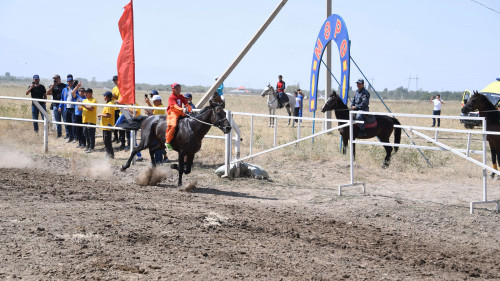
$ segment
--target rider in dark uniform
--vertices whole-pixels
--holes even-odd
[[[369,111],[369,102],[370,94],[364,87],[364,81],[363,79],[359,79],[356,83],[358,89],[355,94],[354,100],[351,108],[352,110],[361,111]],[[365,130],[365,124],[360,123],[359,126],[360,132],[358,137],[363,137],[367,135],[366,131]],[[363,114],[356,114],[355,120],[364,121]]]
[[[286,87],[286,85],[284,81],[282,79],[282,75],[279,75],[278,78],[279,80],[276,87],[278,89],[276,89],[278,96],[278,108],[282,108],[284,103],[285,92],[284,91]]]

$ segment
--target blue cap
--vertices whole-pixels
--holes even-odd
[[[152,90],[150,93],[151,96],[158,95],[159,95],[159,94],[157,90]]]
[[[40,75],[35,74],[33,77],[33,79],[40,79],[39,76]]]
[[[359,84],[357,83],[364,84],[364,80],[362,79],[358,79],[356,83]]]
[[[184,96],[186,98],[192,98],[192,97],[191,93],[187,92],[189,93],[185,93]]]
[[[67,81],[70,82],[68,81],[73,81],[73,75],[72,74],[68,74],[67,77]]]
[[[102,94],[106,97],[112,97],[112,92],[108,91],[107,91],[106,92]]]

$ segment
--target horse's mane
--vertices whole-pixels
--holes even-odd
[[[211,109],[211,108],[210,104],[209,106],[205,106],[202,110],[201,108],[201,111],[197,113],[194,117],[198,117],[197,118],[203,114],[210,109]]]

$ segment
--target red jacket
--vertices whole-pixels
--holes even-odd
[[[183,115],[182,103],[191,113],[191,107],[188,103],[187,99],[182,95],[177,95],[173,92],[169,97],[168,102],[167,113],[172,112]]]
[[[284,81],[282,79],[281,83],[280,80],[277,84],[277,92],[285,93],[284,92],[286,86]]]

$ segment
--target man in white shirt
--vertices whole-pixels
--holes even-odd
[[[437,95],[435,98],[431,96],[430,103],[433,103],[433,115],[440,115],[441,113],[441,107],[443,103],[443,102],[440,97],[440,95]],[[436,123],[436,119],[437,119],[437,126],[440,127],[440,118],[434,118],[433,117],[433,122],[432,127],[435,127]]]
[[[296,91],[294,92],[295,100],[295,105],[294,109],[293,116],[298,117],[299,115],[299,111],[301,107],[301,99],[298,95],[298,91]],[[293,118],[292,126],[293,128],[296,122],[298,123],[299,122],[298,119]]]

